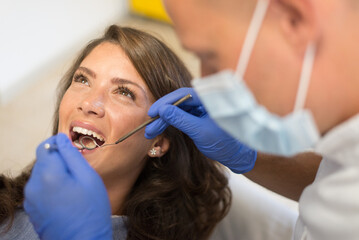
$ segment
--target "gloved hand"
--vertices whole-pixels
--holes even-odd
[[[159,115],[160,118],[147,126],[145,132],[145,137],[150,139],[160,134],[170,125],[172,125],[186,134],[192,139],[199,150],[206,156],[221,163],[229,168],[236,173],[244,173],[250,171],[254,166],[257,156],[257,152],[251,149],[232,137],[216,125],[215,123],[208,115],[200,101],[198,96],[192,88],[180,88],[166,95],[155,102],[148,111],[148,115],[152,117]],[[177,107],[171,104],[188,94],[192,94],[192,98],[185,101]]]
[[[38,146],[37,151],[37,159],[30,178],[25,188],[25,196],[24,207],[36,231],[41,239],[49,239],[53,240],[62,239],[66,240],[71,239],[112,239],[111,210],[107,192],[101,178],[90,166],[77,149],[73,147],[67,136],[63,134],[59,134],[50,138]],[[57,144],[59,150],[48,150],[44,148],[44,143]]]

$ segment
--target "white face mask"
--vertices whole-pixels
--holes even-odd
[[[212,119],[222,128],[235,138],[247,145],[257,150],[264,152],[283,155],[292,155],[299,152],[307,150],[315,145],[320,136],[310,111],[303,109],[306,97],[315,54],[315,50],[314,45],[309,44],[304,58],[300,82],[295,105],[293,113],[284,117],[280,117],[271,113],[263,106],[259,105],[251,92],[246,85],[242,78],[246,70],[251,53],[269,4],[269,0],[258,0],[257,6],[247,33],[239,60],[236,72],[226,70],[204,78],[193,80],[192,84],[194,88]]]

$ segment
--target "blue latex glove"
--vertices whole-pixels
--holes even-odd
[[[170,125],[172,125],[186,134],[192,139],[199,150],[206,156],[221,163],[229,168],[236,173],[244,173],[250,171],[254,166],[257,156],[257,152],[233,138],[219,127],[215,123],[208,115],[200,101],[198,96],[192,88],[182,88],[174,91],[161,98],[154,103],[148,111],[148,115],[152,117],[159,115],[161,117],[146,127],[145,133],[145,137],[150,139],[160,134]],[[192,98],[185,101],[177,107],[171,104],[188,94],[192,94]]]
[[[77,149],[73,147],[67,136],[63,134],[59,134],[50,138],[38,146],[37,151],[37,159],[30,178],[25,188],[25,196],[24,207],[36,231],[41,239],[49,239],[53,240],[62,239],[66,240],[71,239],[112,239],[111,210],[107,192],[101,178],[90,166]],[[44,143],[57,144],[59,150],[48,150],[44,148]]]

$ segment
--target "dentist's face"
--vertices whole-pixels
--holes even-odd
[[[59,116],[59,131],[68,135],[73,142],[84,134],[95,136],[99,142],[113,143],[130,131],[149,118],[147,112],[154,99],[147,86],[121,48],[113,43],[102,43],[93,50],[82,62],[73,77],[71,85],[66,92],[60,105]],[[151,145],[151,141],[145,139],[143,130],[138,132],[123,142],[116,145],[92,150],[80,150],[83,155],[94,169],[104,178],[113,179],[117,177],[124,178],[137,178],[144,165],[144,159]]]
[[[174,24],[175,30],[184,48],[194,53],[200,59],[202,76],[210,75],[225,69],[236,70],[237,64],[247,32],[257,1],[237,0],[211,1],[213,0],[164,0],[165,7]],[[293,57],[286,52],[287,46],[286,40],[281,38],[282,33],[272,31],[271,23],[265,21],[262,26],[250,58],[249,64],[244,77],[247,85],[251,90],[259,103],[263,105],[270,111],[283,116],[292,112],[299,80],[299,74],[302,58],[301,54]],[[280,73],[275,71],[280,68]],[[275,97],[272,96],[275,91]],[[279,66],[287,66],[284,68]]]

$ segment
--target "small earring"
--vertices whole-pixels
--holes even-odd
[[[151,155],[155,156],[157,153],[156,149],[154,148],[153,147],[150,151]]]

